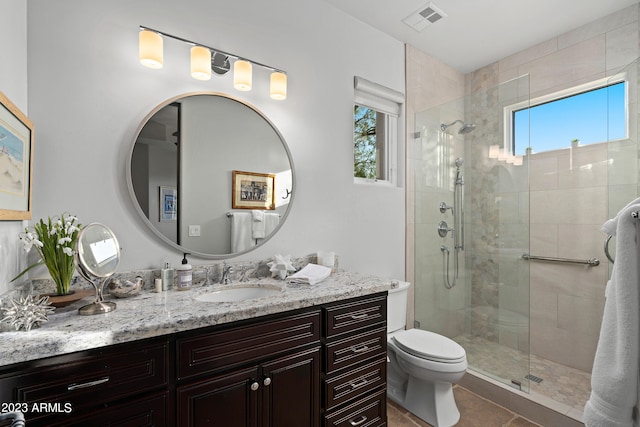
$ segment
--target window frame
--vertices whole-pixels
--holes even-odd
[[[543,104],[552,102],[591,91],[605,88],[620,83],[625,83],[624,89],[625,125],[625,136],[619,139],[603,141],[601,142],[606,142],[629,139],[629,83],[626,72],[622,72],[614,75],[575,86],[527,100],[505,106],[503,110],[504,127],[503,132],[503,143],[502,147],[507,154],[513,154],[515,148],[514,131],[514,120],[516,112],[526,109],[530,109]]]
[[[405,99],[403,93],[394,90],[354,75],[354,105],[368,108],[384,115],[384,126],[386,130],[384,138],[385,179],[353,177],[356,184],[371,184],[387,186],[395,186],[399,183],[398,170],[398,142],[400,138],[399,120],[403,116]],[[355,160],[355,153],[352,149],[352,167]],[[352,114],[352,123],[355,124],[354,118]],[[350,141],[354,144],[353,136]]]

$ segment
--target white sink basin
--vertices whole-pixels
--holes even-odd
[[[274,286],[265,287],[261,286],[234,286],[227,288],[222,288],[214,291],[201,294],[194,299],[204,302],[235,302],[256,299],[281,294],[281,288]]]

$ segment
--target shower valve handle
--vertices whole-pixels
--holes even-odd
[[[453,213],[453,208],[452,206],[448,206],[445,202],[441,202],[439,205],[439,209],[441,213],[445,213],[447,209],[451,209]]]
[[[438,232],[439,236],[443,238],[447,236],[448,232],[453,231],[454,231],[454,229],[449,227],[447,223],[444,221],[440,221],[438,225]]]

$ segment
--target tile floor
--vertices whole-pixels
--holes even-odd
[[[536,427],[540,424],[536,424],[520,416],[475,394],[460,386],[456,385],[454,388],[454,393],[457,405],[461,414],[461,418],[456,427]],[[388,400],[387,407],[388,427],[432,427],[431,425],[418,418],[403,408]]]
[[[585,372],[544,359],[534,355],[530,356],[519,351],[474,336],[464,335],[453,339],[465,348],[469,364],[482,373],[489,375],[496,372],[500,377],[514,379],[522,382],[524,391],[529,387],[530,396],[535,400],[558,411],[580,420],[584,406],[590,395],[590,373]],[[543,380],[540,382],[528,381],[523,377],[529,373]]]

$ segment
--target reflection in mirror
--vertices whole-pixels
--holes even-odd
[[[254,108],[234,99],[219,94],[202,93],[175,98],[159,106],[144,121],[131,150],[128,168],[129,188],[137,210],[154,233],[172,247],[202,257],[219,259],[251,250],[267,241],[281,226],[289,211],[291,205],[294,182],[293,165],[289,151],[282,137],[269,120]],[[263,211],[259,208],[232,209],[233,171],[246,171],[258,175],[274,175],[275,210]],[[277,220],[265,222],[258,234],[252,235],[253,224],[268,214]]]
[[[79,315],[90,315],[109,312],[115,310],[116,304],[112,302],[104,301],[103,294],[104,285],[110,276],[115,272],[120,259],[120,248],[116,237],[108,227],[98,223],[92,223],[82,228],[79,234],[75,254],[75,262],[79,274],[93,285],[96,291],[96,301],[79,309]],[[100,281],[100,284],[96,284],[96,280]]]

